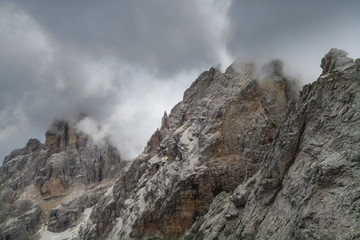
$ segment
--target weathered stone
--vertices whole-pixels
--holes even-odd
[[[124,165],[116,149],[106,142],[100,145],[94,143],[89,136],[77,131],[72,125],[65,121],[55,121],[51,128],[46,133],[46,143],[42,145],[38,139],[30,139],[23,149],[16,150],[6,157],[0,170],[1,179],[0,184],[1,195],[0,208],[0,238],[22,238],[27,239],[37,231],[44,222],[50,231],[60,232],[72,227],[85,208],[92,207],[107,189],[103,187],[96,187],[101,185],[102,181],[114,178]],[[67,207],[63,207],[64,202],[74,198],[76,201],[71,202]],[[84,192],[82,196],[73,196],[76,191]],[[83,191],[91,187],[94,191]]]
[[[258,70],[255,64],[236,61],[223,73],[214,68],[201,74],[185,93],[182,101],[174,107],[169,115],[164,114],[161,127],[153,134],[143,152],[123,172],[117,168],[116,153],[110,146],[95,146],[87,136],[80,135],[66,122],[56,123],[47,133],[46,145],[32,139],[24,149],[13,151],[5,160],[1,172],[0,232],[2,237],[26,239],[37,230],[43,221],[48,222],[48,229],[55,232],[77,228],[73,239],[357,239],[360,235],[360,191],[358,185],[360,181],[360,73],[358,69],[359,61],[348,58],[346,52],[332,48],[321,62],[323,72],[316,82],[304,86],[299,96],[293,81],[283,75],[282,63],[276,59]],[[34,186],[42,200],[37,206],[34,198],[24,199],[25,193]],[[118,179],[106,183],[113,176]]]
[[[355,116],[360,110],[360,77],[353,67],[353,60],[346,57],[346,53],[340,50],[332,49],[322,60],[323,73],[315,83],[307,85],[303,88],[298,104],[290,104],[279,127],[274,142],[262,160],[262,164],[256,175],[255,184],[249,185],[244,182],[236,189],[230,197],[231,202],[238,208],[235,227],[229,227],[231,221],[213,223],[214,214],[209,212],[206,216],[206,220],[194,223],[199,230],[186,233],[195,236],[200,236],[205,239],[212,239],[213,229],[224,227],[217,234],[218,239],[348,239],[358,235],[360,214],[353,209],[359,209],[359,202],[353,199],[358,194],[356,182],[360,180],[359,170],[357,149],[360,149],[359,132],[360,121],[357,117],[352,121],[344,121],[344,116]],[[217,217],[232,214],[234,210],[226,207]]]
[[[252,177],[259,167],[263,156],[271,144],[288,102],[292,97],[287,94],[288,84],[282,73],[282,62],[274,61],[261,71],[262,80],[258,79],[254,64],[235,63],[223,74],[213,68],[203,73],[199,77],[184,94],[184,100],[174,107],[169,115],[164,115],[161,128],[154,133],[143,153],[133,163],[127,172],[122,175],[114,186],[114,195],[100,200],[95,209],[96,213],[91,221],[97,224],[97,233],[101,236],[128,238],[179,238],[197,219],[205,215],[214,199],[221,193],[230,193],[244,180]],[[115,216],[122,225],[121,229],[113,224]],[[93,236],[94,231],[87,231],[82,237]],[[236,212],[223,220],[236,218]]]

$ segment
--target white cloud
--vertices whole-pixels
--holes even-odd
[[[115,71],[112,67],[110,62],[88,62],[84,61],[84,63],[82,71],[84,75],[83,78],[83,89],[85,96],[92,98],[99,98],[106,97],[114,88],[113,83],[115,76]]]
[[[108,137],[107,133],[106,128],[101,126],[98,121],[87,116],[77,123],[76,128],[82,132],[83,132],[91,136],[92,136],[92,138],[95,142],[100,143],[104,140],[104,138]]]
[[[20,107],[17,107],[13,109],[6,109],[0,112],[0,144],[6,144],[6,141],[11,137],[19,135],[19,134],[22,130],[22,128],[27,127],[28,123],[28,120],[24,113]]]
[[[7,61],[13,61],[17,63],[19,68],[27,68],[35,62],[39,65],[37,68],[31,70],[38,70],[33,73],[37,76],[41,75],[42,71],[48,66],[49,62],[51,62],[53,53],[51,44],[40,25],[35,22],[31,17],[21,10],[10,4],[0,7],[0,49],[3,59],[7,59]]]
[[[234,58],[228,50],[227,47],[227,41],[229,36],[230,26],[230,21],[228,13],[229,9],[231,6],[231,1],[229,0],[222,1],[210,0],[203,0],[201,1],[196,1],[195,3],[199,9],[199,13],[205,21],[201,22],[206,29],[206,34],[208,34],[208,38],[215,55],[215,59],[218,59],[222,72],[234,61]]]
[[[185,70],[175,73],[168,77],[159,77],[161,69],[150,69],[139,64],[131,63],[117,58],[113,55],[100,55],[96,57],[60,41],[41,27],[39,23],[29,15],[13,5],[6,5],[0,12],[0,36],[6,40],[0,43],[0,48],[5,54],[0,59],[6,60],[8,66],[20,68],[12,72],[6,69],[1,75],[7,78],[1,83],[8,87],[7,92],[16,94],[4,95],[5,88],[0,89],[2,98],[9,104],[0,108],[1,123],[1,151],[6,154],[16,147],[20,147],[30,138],[35,137],[43,139],[44,132],[54,118],[73,118],[81,112],[86,112],[89,116],[79,122],[77,127],[93,137],[95,141],[99,142],[106,136],[120,150],[125,157],[131,158],[140,153],[151,135],[160,124],[161,118],[165,110],[169,111],[182,97],[183,92],[201,71],[196,69]],[[208,39],[210,43],[217,39]],[[215,38],[220,37],[215,33]],[[8,75],[4,76],[5,71]]]
[[[97,139],[107,136],[123,152],[132,157],[140,152],[155,129],[160,126],[161,116],[182,98],[183,92],[201,72],[217,64],[224,70],[240,54],[259,54],[256,58],[264,61],[272,57],[284,59],[285,67],[292,69],[292,75],[302,74],[304,82],[312,82],[320,70],[319,65],[322,56],[332,47],[342,48],[355,56],[359,49],[355,39],[359,35],[355,28],[358,13],[339,3],[327,11],[318,13],[323,8],[321,1],[309,9],[308,4],[279,2],[266,5],[249,1],[214,0],[152,1],[109,1],[100,2],[90,1],[85,9],[79,0],[66,3],[55,1],[40,4],[27,1],[5,1],[0,4],[0,113],[2,117],[0,155],[5,155],[16,147],[20,147],[31,137],[43,138],[44,132],[54,118],[71,117],[82,112],[87,113],[88,117],[82,127]],[[305,17],[310,10],[312,17]]]
[[[160,127],[161,118],[165,110],[169,112],[174,105],[181,100],[183,92],[198,75],[198,71],[187,72],[181,73],[174,76],[170,79],[160,80],[153,76],[148,72],[129,66],[122,68],[116,73],[113,74],[118,77],[113,81],[124,79],[125,83],[123,87],[117,88],[115,94],[109,115],[104,118],[96,119],[90,116],[85,118],[78,124],[78,128],[82,131],[92,136],[98,141],[104,137],[108,137],[110,142],[120,150],[124,157],[131,159],[141,152],[145,146],[147,141],[156,128]]]

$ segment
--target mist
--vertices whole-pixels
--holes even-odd
[[[321,72],[320,63],[322,57],[333,47],[344,49],[353,58],[360,57],[360,47],[357,41],[360,37],[356,27],[360,17],[356,11],[360,6],[357,1],[286,1],[282,0],[230,1],[201,0],[196,2],[188,0],[175,2],[162,0],[148,1],[114,1],[59,2],[40,0],[35,3],[23,0],[3,0],[0,6],[0,161],[14,149],[24,147],[29,138],[37,138],[44,143],[44,134],[55,118],[72,119],[84,112],[87,116],[77,123],[78,129],[91,135],[98,140],[107,137],[127,159],[131,159],[141,152],[153,132],[159,127],[162,115],[182,99],[183,93],[200,73],[214,66],[224,70],[236,59],[253,59],[264,62],[279,57],[284,63],[284,71],[304,84],[315,81]]]
[[[55,119],[73,119],[80,114],[87,114],[86,118],[77,123],[78,129],[90,135],[99,142],[106,136],[125,158],[130,159],[141,153],[148,139],[160,124],[162,114],[182,99],[183,92],[199,74],[209,66],[216,65],[225,66],[231,63],[233,58],[226,50],[223,36],[228,25],[226,14],[230,1],[219,4],[214,1],[203,1],[207,8],[202,8],[199,2],[193,5],[191,1],[171,4],[161,1],[150,3],[143,0],[144,5],[137,5],[132,1],[126,1],[122,4],[112,0],[102,5],[90,1],[88,6],[71,3],[63,4],[42,2],[35,6],[24,1],[0,3],[0,50],[2,54],[0,58],[1,81],[0,86],[0,144],[1,160],[15,148],[23,147],[29,138],[37,138],[44,142],[45,131]],[[165,9],[161,14],[156,14],[155,8]],[[118,23],[119,29],[114,28],[114,22]],[[212,32],[213,26],[218,31]]]

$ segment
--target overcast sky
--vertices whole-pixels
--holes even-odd
[[[176,1],[160,0],[54,1],[2,0],[0,4],[0,161],[14,149],[23,147],[29,138],[37,138],[44,142],[44,134],[54,118],[74,118],[80,113],[85,113],[89,116],[79,123],[79,128],[90,133],[97,139],[107,135],[126,157],[130,158],[140,153],[151,135],[160,124],[164,110],[169,112],[172,106],[181,100],[184,91],[202,71],[214,66],[224,69],[237,58],[260,60],[279,58],[283,60],[288,73],[300,79],[302,84],[314,81],[320,73],[320,60],[331,47],[344,49],[353,58],[360,57],[359,31],[360,15],[360,1],[310,0],[262,0],[221,0],[182,0]]]

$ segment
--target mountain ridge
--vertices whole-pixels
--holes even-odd
[[[17,211],[24,219],[28,218],[32,225],[20,231],[24,240],[35,236],[44,237],[46,223],[48,231],[64,233],[70,239],[357,239],[360,235],[360,204],[357,184],[360,179],[360,111],[360,61],[348,58],[346,52],[332,48],[321,61],[322,73],[315,83],[305,85],[298,95],[295,85],[282,71],[282,62],[277,59],[259,68],[255,64],[236,61],[223,73],[213,67],[202,73],[185,92],[183,100],[174,107],[169,114],[164,113],[161,127],[152,135],[143,152],[126,167],[118,160],[115,169],[110,169],[117,155],[106,150],[96,150],[109,158],[85,157],[104,163],[98,168],[91,169],[91,174],[84,180],[85,171],[80,172],[79,181],[85,181],[84,197],[67,197],[77,191],[69,193],[61,190],[61,184],[45,175],[46,182],[50,187],[39,188],[44,199],[55,200],[47,218],[42,207],[33,199],[30,203],[18,197],[17,189],[1,190],[2,201],[25,211]],[[82,144],[86,137],[78,136],[63,123],[59,123],[47,133],[47,153],[60,162],[73,157],[63,158],[63,154],[83,146],[85,153],[97,147],[93,145],[86,147]],[[20,221],[1,219],[0,224],[1,238],[15,238],[19,231],[12,232],[9,224],[17,225]],[[20,152],[9,156],[1,168],[2,185],[15,186],[3,173],[6,166]],[[41,144],[35,140],[30,140],[24,151],[36,152]],[[51,189],[59,189],[66,195],[64,200],[56,203],[58,193]],[[109,172],[108,182],[102,185],[103,179],[99,171]],[[66,183],[77,183],[69,178]]]
[[[109,179],[114,178],[116,173],[125,165],[116,149],[107,143],[99,145],[92,141],[90,137],[78,131],[66,121],[58,120],[45,132],[46,139],[43,145],[36,139],[30,139],[24,148],[15,150],[5,158],[4,162],[0,169],[1,177],[0,181],[1,191],[1,214],[3,219],[0,226],[1,238],[26,239],[35,234],[43,223],[53,232],[60,232],[72,226],[86,206],[92,206],[100,195],[106,190],[105,186],[109,185]],[[30,213],[36,208],[34,216]],[[79,196],[77,192],[81,192],[84,194]],[[78,200],[73,202],[74,198]]]

